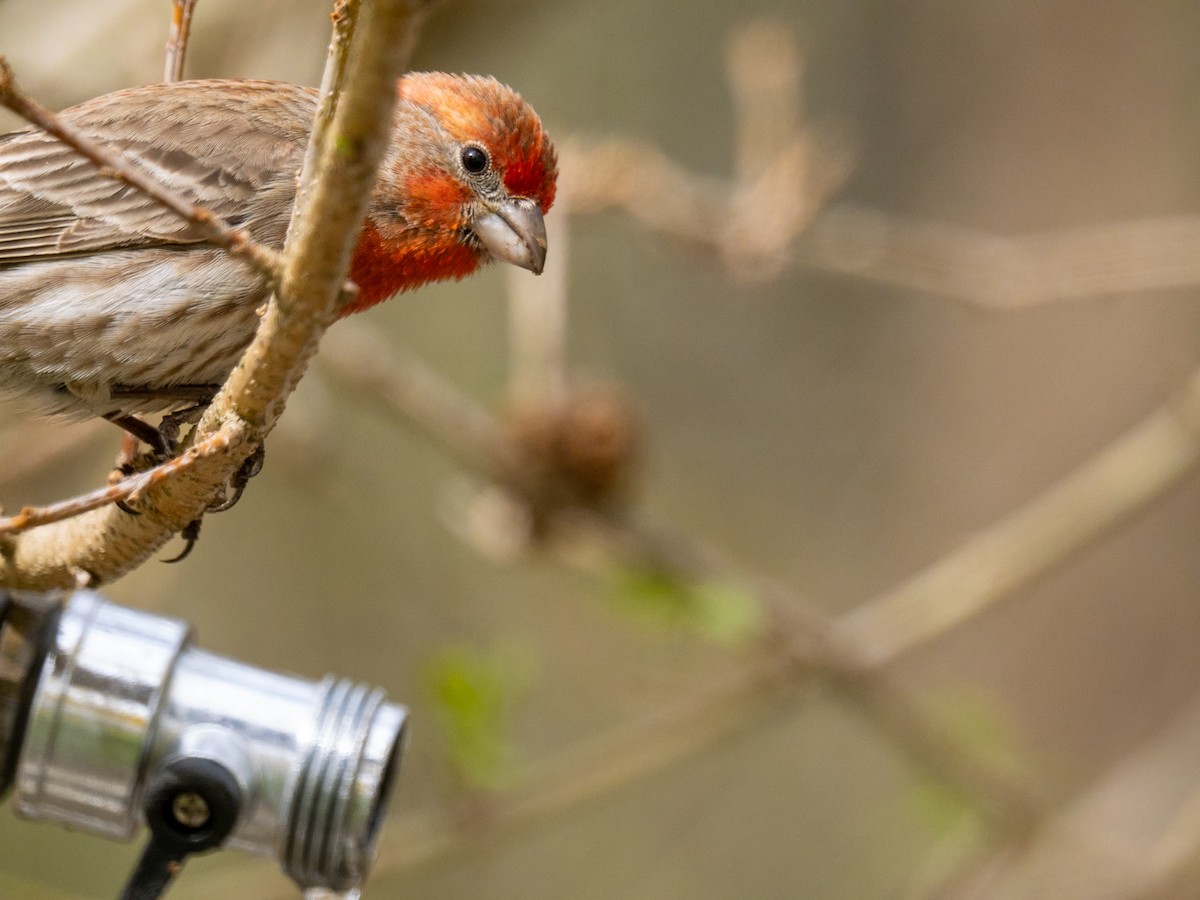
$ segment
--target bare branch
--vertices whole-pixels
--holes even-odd
[[[350,55],[349,51],[359,19],[359,12],[362,0],[336,0],[331,15],[332,33],[320,91],[320,96],[313,129],[302,169],[303,173],[311,172],[317,164],[317,159],[328,138],[328,130],[332,126],[335,109],[345,83]],[[300,190],[305,192],[311,184],[311,179],[301,178]]]
[[[1182,391],[1117,441],[1047,491],[899,587],[845,615],[838,623],[839,639],[857,647],[866,662],[881,666],[969,619],[1045,572],[1152,502],[1195,468],[1200,458],[1200,375],[1198,371]]]
[[[70,587],[83,569],[94,582],[111,580],[141,562],[189,522],[202,515],[212,499],[273,426],[339,300],[367,198],[390,127],[395,81],[405,64],[428,3],[417,0],[375,0],[362,6],[363,25],[351,43],[336,37],[330,55],[347,68],[344,91],[322,140],[315,167],[305,171],[301,190],[285,250],[276,302],[272,302],[252,344],[192,434],[198,445],[219,432],[231,436],[227,452],[201,457],[166,480],[145,489],[139,517],[110,506],[10,538],[0,550],[0,585],[31,588]],[[15,100],[10,80],[0,84],[0,93]]]
[[[285,249],[278,298],[269,307],[254,341],[200,422],[201,432],[213,429],[224,417],[233,416],[269,430],[343,299],[341,292],[379,163],[385,150],[395,98],[395,82],[407,64],[419,25],[428,9],[428,0],[376,0],[360,7],[360,22],[346,47],[355,49],[346,63],[345,88],[338,97],[331,124],[316,135],[321,142],[314,166],[304,170]],[[344,56],[338,45],[345,42],[345,31],[336,31],[331,66]],[[316,274],[339,273],[335,282]]]
[[[237,436],[234,428],[230,427],[209,436],[177,456],[145,471],[131,475],[105,488],[42,507],[25,507],[16,516],[0,517],[0,539],[40,526],[62,521],[119,502],[133,501],[148,489],[169,479],[194,466],[198,460],[224,452],[231,446]]]
[[[168,82],[175,82],[182,79],[190,31],[191,20],[197,0],[173,0],[172,18],[168,41],[163,81]]]
[[[819,216],[797,246],[796,261],[804,266],[999,310],[1017,310],[1048,303],[1083,300],[1100,296],[1200,285],[1200,257],[1193,251],[1200,242],[1200,216],[1188,215],[1165,218],[1121,221],[1073,229],[1011,237],[969,228],[908,219],[860,207],[838,206]]]

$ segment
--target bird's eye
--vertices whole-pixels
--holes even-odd
[[[462,151],[461,156],[462,164],[466,171],[473,174],[478,174],[487,169],[489,162],[488,154],[482,148],[473,145],[465,147]]]

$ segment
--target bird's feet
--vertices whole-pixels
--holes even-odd
[[[117,462],[117,467],[121,474],[128,475],[149,467],[163,463],[174,457],[178,447],[180,430],[184,425],[196,423],[206,407],[202,404],[196,404],[165,415],[157,428],[134,415],[108,414],[103,417],[121,428],[127,433],[127,439]],[[137,448],[139,442],[150,448],[148,454],[137,454]]]
[[[260,443],[225,486],[224,495],[208,507],[206,514],[227,511],[239,501],[249,480],[261,472],[265,455],[265,445]],[[185,545],[177,556],[162,561],[169,563],[176,563],[188,557],[199,538],[203,516],[189,523],[180,533],[180,537],[185,541]]]
[[[127,440],[117,460],[117,466],[112,477],[114,481],[141,472],[172,459],[178,450],[180,432],[183,426],[196,423],[207,406],[201,402],[164,416],[157,428],[134,415],[111,414],[104,417],[127,432]],[[249,480],[261,471],[265,453],[263,444],[259,444],[224,487],[221,494],[204,512],[222,512],[234,506],[240,499]],[[185,559],[196,545],[201,529],[202,517],[191,521],[180,533],[185,542],[184,548],[177,556],[163,561],[174,563]],[[123,501],[117,501],[118,508],[131,515],[139,515],[138,511]],[[139,442],[149,448],[146,452],[138,453]]]
[[[138,443],[144,444],[150,449],[149,458],[162,462],[172,457],[177,443],[178,427],[171,437],[162,430],[133,415],[108,414],[103,417],[124,430],[127,437],[117,461],[117,467],[125,476],[138,470],[135,464],[146,454],[137,454]]]
[[[109,414],[104,417],[126,431],[126,440],[116,461],[116,466],[110,480],[114,482],[168,461],[174,457],[178,448],[180,431],[183,425],[197,422],[205,407],[197,404],[164,416],[158,428],[132,415]],[[117,501],[118,508],[131,515],[139,515],[137,511],[124,501]],[[150,448],[144,453],[138,453],[139,442]]]

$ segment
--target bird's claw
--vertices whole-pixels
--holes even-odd
[[[215,503],[208,508],[208,512],[223,512],[233,507],[240,499],[250,479],[259,474],[262,470],[265,456],[265,445],[260,443],[242,464],[228,483],[227,488],[232,490],[232,494],[224,499]]]
[[[205,512],[222,512],[236,504],[241,497],[249,480],[261,472],[265,453],[263,444],[259,444],[230,480],[228,487],[232,489],[232,496],[212,504]],[[188,557],[197,543],[201,529],[202,517],[189,522],[180,533],[180,537],[185,541],[185,545],[179,554],[172,558],[163,560],[166,563],[177,563]]]
[[[133,516],[140,516],[141,514],[139,511],[130,506],[126,500],[117,500],[115,503],[116,507],[123,512]]]
[[[198,541],[202,523],[202,518],[197,518],[186,525],[180,533],[180,537],[185,541],[185,545],[181,551],[174,557],[162,560],[165,563],[172,564],[180,562],[189,556]]]

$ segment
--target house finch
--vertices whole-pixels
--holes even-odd
[[[157,434],[135,414],[167,411],[210,398],[253,337],[269,287],[252,266],[204,240],[195,227],[139,192],[103,175],[73,150],[38,130],[0,135],[0,395],[14,398],[34,412],[72,417],[105,416],[145,440]],[[512,90],[490,78],[415,72],[400,79],[390,141],[349,271],[362,292],[341,314],[355,312],[428,281],[463,277],[493,257],[540,273],[546,246],[543,217],[554,199],[556,156],[535,112]],[[102,96],[65,111],[61,116],[91,136],[120,150],[144,169],[265,245],[282,247],[317,101],[316,90],[282,83],[208,80],[137,87]]]

